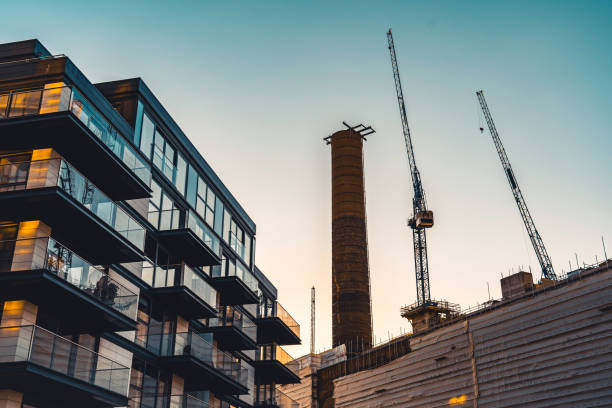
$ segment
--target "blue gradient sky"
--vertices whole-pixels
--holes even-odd
[[[288,348],[296,356],[308,350],[310,286],[317,286],[317,349],[331,346],[331,251],[330,156],[321,138],[341,128],[341,121],[370,124],[379,132],[368,140],[365,151],[367,201],[375,334],[379,339],[409,328],[399,314],[399,307],[416,300],[410,232],[406,225],[412,194],[385,35],[389,26],[393,27],[416,156],[430,205],[436,214],[436,227],[428,234],[432,295],[468,306],[487,299],[487,281],[493,297],[500,297],[499,276],[522,265],[537,270],[537,263],[488,132],[480,135],[475,90],[485,89],[489,105],[532,213],[557,270],[568,269],[568,259],[591,263],[603,257],[600,237],[604,234],[612,254],[612,193],[610,188],[612,140],[612,49],[612,3],[607,1],[533,1],[263,2],[89,2],[47,1],[4,4],[1,40],[5,42],[37,37],[54,53],[66,53],[93,82],[140,76],[144,79],[258,224],[257,262],[279,288],[280,300],[302,325],[304,346]]]

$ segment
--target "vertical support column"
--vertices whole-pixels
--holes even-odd
[[[334,347],[345,344],[349,353],[355,353],[371,347],[372,335],[369,270],[367,240],[363,160],[363,136],[350,128],[333,134],[328,141],[331,145],[332,167],[332,334]]]

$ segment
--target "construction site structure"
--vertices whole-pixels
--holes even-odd
[[[501,279],[502,298],[488,301],[460,313],[418,333],[400,336],[354,356],[347,355],[344,359],[331,359],[323,355],[310,355],[297,359],[303,383],[279,387],[287,395],[300,403],[300,408],[352,408],[375,407],[395,408],[450,407],[502,408],[521,407],[612,407],[612,355],[609,351],[612,343],[612,259],[566,273],[544,284],[534,284],[530,272],[520,272]]]
[[[543,279],[550,280],[556,279],[556,275],[553,268],[551,260],[546,249],[525,201],[515,176],[500,137],[498,133],[484,96],[484,91],[480,90],[476,94],[491,135],[516,203],[528,234],[540,265]],[[484,130],[484,127],[480,127],[481,134]]]
[[[374,130],[363,125],[351,126],[343,122],[347,129],[339,131],[324,139],[331,147],[332,187],[332,339],[334,347],[346,344],[349,353],[357,353],[371,347],[372,339],[372,325],[366,217],[363,160],[363,142]]]

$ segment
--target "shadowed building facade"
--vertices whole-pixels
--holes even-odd
[[[363,162],[363,142],[367,134],[373,133],[372,129],[359,125],[333,134],[324,140],[331,145],[332,167],[332,334],[334,347],[345,344],[349,353],[359,352],[372,346],[372,326],[365,201]]]

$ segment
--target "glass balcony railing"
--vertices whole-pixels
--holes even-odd
[[[169,356],[177,356],[188,355],[193,357],[221,372],[244,386],[247,386],[247,378],[248,374],[239,361],[231,355],[220,350],[209,341],[199,334],[194,332],[181,332],[176,334],[175,339],[174,347],[165,347],[162,351],[162,355]],[[164,341],[163,344],[170,345],[170,341]]]
[[[187,216],[187,227],[211,249],[217,256],[220,256],[220,240],[204,222],[201,218],[192,211],[188,209]]]
[[[258,282],[254,275],[244,266],[238,261],[223,259],[221,267],[212,268],[212,277],[218,277],[235,276],[239,278],[252,292],[257,293],[258,291]]]
[[[184,265],[183,276],[183,285],[190,289],[210,306],[213,308],[217,308],[217,291],[195,271],[186,265]]]
[[[227,306],[219,312],[219,317],[215,318],[208,318],[208,327],[220,327],[231,326],[235,327],[246,335],[252,340],[256,342],[257,340],[257,326],[248,316],[239,310],[231,306]]]
[[[208,403],[189,394],[185,394],[183,395],[144,395],[136,397],[130,397],[128,408],[210,408]]]
[[[4,327],[0,328],[0,363],[25,362],[33,363],[67,376],[123,395],[127,395],[130,369],[91,350],[38,326],[31,325],[27,326]]]
[[[49,83],[45,89],[39,89],[23,91],[12,91],[0,94],[0,120],[10,118],[34,115],[39,115],[67,111],[71,112],[78,119],[104,144],[140,179],[148,186],[150,182],[151,174],[150,167],[139,155],[136,151],[116,129],[81,93],[71,86],[55,86]]]
[[[298,408],[301,406],[297,402],[282,392],[277,387],[274,391],[274,395],[270,397],[256,403],[256,407],[262,407],[269,408],[267,407],[284,408]]]
[[[46,269],[66,281],[99,300],[103,303],[131,318],[136,320],[138,300],[138,295],[111,278],[103,269],[89,263],[51,237],[0,241],[0,273],[8,273],[26,270]]]
[[[38,160],[0,165],[0,191],[25,190],[48,187],[59,187],[92,213],[141,250],[144,249],[145,230],[140,224],[73,167],[63,159],[56,158],[54,159]]]
[[[144,261],[142,269],[142,278],[152,286],[158,288],[162,287],[181,286],[187,287],[210,306],[216,309],[217,305],[217,292],[198,272],[186,265],[170,265],[164,266],[156,265],[148,261]]]
[[[276,316],[289,327],[292,332],[298,337],[300,337],[300,325],[292,317],[280,303],[276,302]],[[263,317],[270,317],[270,315],[266,315]]]

